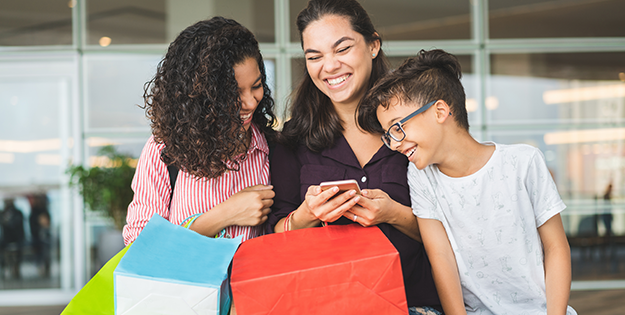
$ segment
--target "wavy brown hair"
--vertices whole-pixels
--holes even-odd
[[[264,95],[253,115],[252,121],[263,133],[269,141],[273,140],[275,133],[272,128],[276,119],[273,111],[274,103],[267,84],[264,64],[257,41],[249,30],[233,20],[220,17],[215,17],[209,20],[200,21],[182,31],[170,45],[166,54],[159,64],[155,76],[144,85],[144,95],[146,115],[151,121],[152,132],[157,143],[165,143],[165,147],[161,154],[161,158],[167,165],[173,165],[201,178],[215,178],[221,176],[226,170],[239,170],[239,154],[246,154],[245,131],[240,118],[241,102],[233,67],[249,58],[254,58],[257,62],[261,75]]]
[[[303,79],[292,95],[292,103],[290,107],[290,121],[283,127],[280,141],[289,147],[294,148],[301,143],[314,152],[319,152],[333,144],[336,138],[340,136],[343,130],[342,123],[329,97],[319,90],[315,85],[305,68]],[[349,20],[353,30],[361,34],[368,44],[378,40],[382,46],[382,40],[378,35],[367,13],[361,5],[355,0],[311,0],[306,8],[301,11],[297,18],[297,26],[299,31],[302,47],[303,43],[302,33],[310,24],[328,15],[335,15],[345,17]],[[388,61],[381,47],[377,56],[373,61],[372,69],[367,88],[371,88],[378,78],[387,73],[389,68]]]

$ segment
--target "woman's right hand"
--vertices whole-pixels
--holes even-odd
[[[302,204],[299,209],[307,212],[317,220],[325,222],[333,222],[339,219],[343,214],[354,206],[360,200],[360,196],[356,194],[356,190],[350,190],[338,195],[335,194],[340,190],[337,186],[324,191],[318,186],[310,186],[307,191],[304,202]],[[333,199],[332,197],[336,195]]]
[[[247,226],[258,226],[266,221],[270,212],[270,208],[273,204],[273,199],[275,195],[272,185],[258,185],[248,187],[236,193],[223,203],[228,214],[230,225]]]

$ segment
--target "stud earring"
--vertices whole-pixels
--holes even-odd
[[[372,57],[374,57],[375,59],[376,54],[374,53],[373,52]]]

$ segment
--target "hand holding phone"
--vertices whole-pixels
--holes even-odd
[[[318,220],[325,222],[333,222],[339,219],[345,212],[353,207],[360,199],[361,190],[356,180],[351,179],[349,180],[331,181],[319,183],[322,192],[320,194],[317,186],[309,186],[306,196],[305,201],[302,205],[306,207],[300,207],[311,214]],[[356,193],[353,195],[343,193],[352,190]],[[334,187],[338,187],[338,191],[333,191]],[[330,190],[329,193],[325,191]]]

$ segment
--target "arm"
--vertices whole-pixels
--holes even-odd
[[[371,190],[367,189],[362,191],[363,198],[360,199],[357,204],[348,211],[347,218],[353,220],[355,214],[358,216],[356,222],[364,226],[373,226],[382,223],[387,223],[393,225],[397,230],[420,242],[422,241],[417,220],[410,207],[401,204],[393,200],[384,191],[377,189]]]
[[[570,291],[571,279],[570,249],[561,220],[560,213],[551,218],[538,229],[542,242],[545,255],[545,280],[547,300],[547,314],[566,314]]]
[[[156,144],[151,136],[147,142],[142,151],[131,186],[134,192],[133,199],[128,208],[127,217],[127,224],[124,226],[123,233],[125,245],[133,242],[153,215],[158,214],[164,218],[169,220],[169,207],[171,192],[170,181],[166,165],[160,159],[160,153],[164,145]]]
[[[446,232],[441,222],[433,219],[425,219],[417,218],[422,234],[426,236],[423,239],[423,243],[429,258],[432,268],[433,276],[439,297],[444,310],[446,314],[466,314],[466,310],[464,304],[462,291],[457,264],[453,251]]]
[[[545,281],[548,314],[566,314],[571,282],[571,271],[570,250],[559,213],[566,207],[562,201],[541,152],[533,147],[534,152],[529,163],[525,183],[534,210],[539,233],[543,247],[544,255]]]

